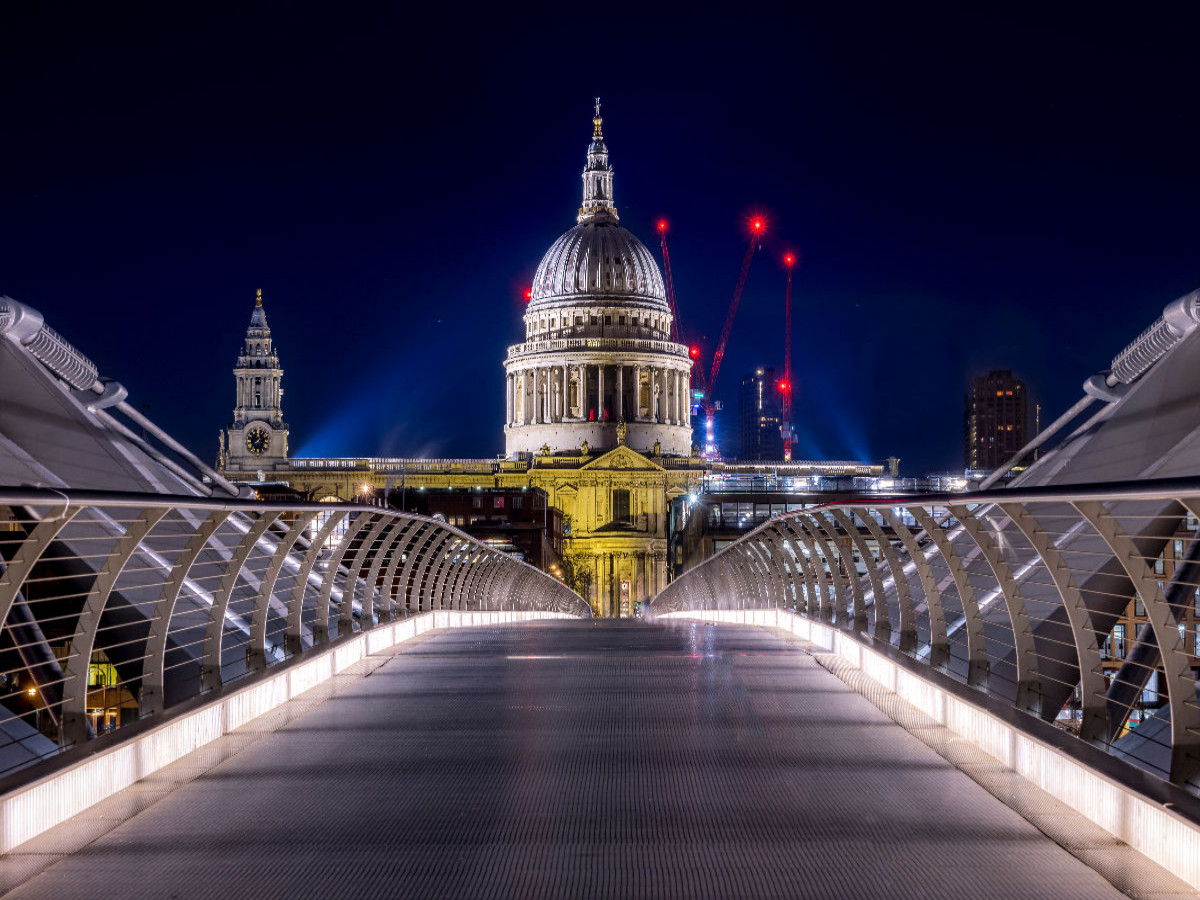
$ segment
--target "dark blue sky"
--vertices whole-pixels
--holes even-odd
[[[232,366],[259,286],[281,354],[294,453],[491,456],[502,449],[504,347],[521,338],[522,293],[542,253],[575,219],[594,94],[601,94],[622,222],[656,250],[653,221],[670,219],[672,260],[685,332],[716,342],[745,245],[744,220],[754,210],[769,216],[772,234],[753,265],[716,394],[733,408],[738,378],[755,365],[782,363],[783,249],[799,250],[793,346],[801,456],[901,459],[906,474],[961,466],[962,397],[972,372],[1012,367],[1053,417],[1080,396],[1080,385],[1176,297],[1200,284],[1200,123],[1195,18],[1123,16],[1079,5],[1002,6],[993,13],[898,4],[764,13],[673,7],[659,12],[609,5],[583,19],[584,3],[541,9],[451,7],[420,19],[403,7],[142,7],[132,13],[0,12],[5,48],[0,151],[0,291],[37,307],[157,420],[208,459],[234,404]]]

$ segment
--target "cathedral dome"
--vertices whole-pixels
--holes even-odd
[[[663,278],[652,254],[641,241],[611,218],[599,218],[580,223],[559,238],[541,260],[533,280],[530,308],[559,301],[576,301],[594,296],[598,301],[633,299],[649,302],[664,312],[669,312]]]
[[[504,364],[506,375],[505,453],[509,457],[554,453],[586,456],[624,445],[643,455],[686,457],[692,445],[690,379],[692,364],[687,347],[670,338],[674,316],[667,298],[663,276],[650,249],[621,225],[613,198],[613,171],[610,165],[597,101],[576,225],[553,243],[538,265],[524,314],[525,340],[510,347]]]

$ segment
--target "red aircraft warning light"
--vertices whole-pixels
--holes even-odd
[[[532,297],[532,291],[531,287],[527,287],[524,291],[524,299],[527,303],[531,301]]]
[[[784,257],[784,262],[787,267],[790,268],[794,265],[795,261],[795,256],[791,253],[787,253]]]
[[[699,348],[696,346],[692,346],[689,351],[690,359],[696,360],[699,358],[700,352]]]
[[[665,219],[660,219],[657,223],[657,229],[661,232],[665,232],[667,229],[667,223]]]
[[[765,220],[761,217],[755,217],[751,223],[751,228],[756,235],[761,233],[765,228]]]

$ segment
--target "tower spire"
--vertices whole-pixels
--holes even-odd
[[[579,223],[594,221],[618,221],[618,215],[613,199],[613,173],[608,161],[608,152],[603,136],[600,98],[596,96],[594,107],[593,134],[587,155],[587,164],[583,172],[583,202],[577,217]]]
[[[235,367],[236,399],[232,422],[226,433],[227,443],[223,450],[225,467],[241,472],[259,470],[286,459],[288,428],[282,417],[282,370],[266,318],[261,289],[257,289],[255,303]]]

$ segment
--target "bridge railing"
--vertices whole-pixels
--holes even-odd
[[[173,496],[3,488],[0,497],[0,773],[20,767],[140,718],[169,713],[174,706],[299,655],[323,648],[337,637],[428,610],[537,610],[589,617],[589,605],[562,583],[438,520],[362,505],[322,503],[279,504]]]
[[[883,643],[1001,702],[1048,721],[1168,781],[1200,794],[1200,706],[1197,702],[1200,637],[1200,478],[881,499],[823,505],[773,518],[668,585],[650,604],[651,614],[679,611],[781,607],[846,630],[865,643]]]

